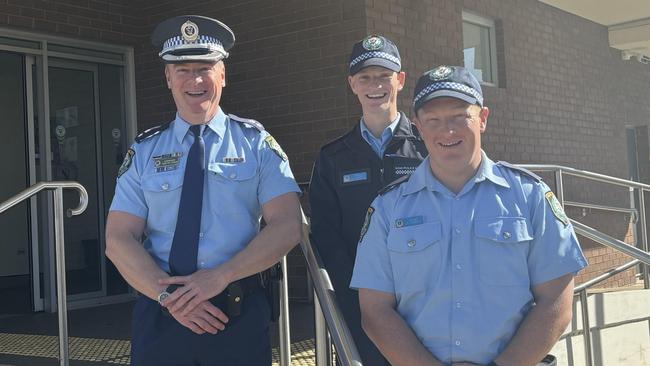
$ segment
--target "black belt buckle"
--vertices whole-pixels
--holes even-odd
[[[239,281],[230,284],[227,288],[227,316],[239,316],[241,313],[241,305],[243,301],[244,296],[242,287]]]

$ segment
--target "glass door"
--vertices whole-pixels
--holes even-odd
[[[0,121],[0,153],[3,174],[0,183],[0,201],[4,201],[28,187],[30,183],[28,128],[26,117],[26,81],[25,57],[20,54],[8,52],[0,52],[0,81],[3,85],[0,89],[0,110],[2,114]],[[0,299],[0,315],[25,313],[32,311],[32,279],[30,273],[31,237],[31,202],[27,200],[0,214]]]
[[[89,196],[88,206],[84,214],[65,219],[65,245],[67,292],[70,300],[101,296],[106,294],[103,242],[103,203],[102,197],[101,164],[99,153],[101,146],[98,133],[99,127],[97,84],[98,79],[97,66],[52,59],[48,72],[49,97],[51,165],[52,180],[77,181],[85,187]],[[78,193],[67,190],[64,193],[64,208],[75,207],[78,203]]]

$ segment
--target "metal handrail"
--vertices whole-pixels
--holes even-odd
[[[315,301],[317,306],[321,308],[323,314],[333,342],[337,352],[337,358],[342,366],[362,366],[362,362],[354,341],[342,315],[335,298],[334,290],[327,272],[324,268],[311,244],[309,236],[309,225],[303,211],[302,214],[302,233],[301,248],[305,257],[308,270],[311,277],[316,295]],[[319,342],[317,342],[317,347],[319,347]]]
[[[67,316],[65,256],[64,246],[63,189],[76,189],[80,195],[78,207],[66,211],[68,217],[79,215],[84,212],[87,207],[88,201],[88,194],[85,188],[81,184],[71,181],[55,181],[51,182],[40,182],[24,190],[5,201],[0,204],[0,213],[1,213],[44,190],[49,190],[53,191],[55,224],[54,228],[55,232],[55,248],[57,279],[57,307],[59,326],[59,361],[61,366],[69,366],[68,332],[67,331]]]
[[[587,365],[593,365],[592,344],[588,307],[588,289],[597,284],[640,263],[644,265],[643,277],[645,289],[650,288],[650,277],[648,271],[650,263],[650,254],[648,254],[648,235],[646,225],[646,217],[644,197],[644,191],[650,191],[650,185],[596,173],[558,165],[543,165],[521,164],[520,167],[536,171],[551,172],[555,173],[556,193],[561,204],[586,208],[591,208],[629,213],[632,217],[631,223],[640,222],[641,240],[641,249],[637,248],[572,219],[571,220],[576,233],[634,258],[633,260],[578,286],[574,290],[574,296],[580,298],[584,344],[585,360]],[[563,174],[581,178],[626,187],[630,190],[631,209],[564,201]],[[632,193],[634,189],[638,189],[638,211],[635,207],[635,199]]]

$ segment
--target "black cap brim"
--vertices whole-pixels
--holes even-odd
[[[401,72],[401,66],[389,60],[381,58],[371,58],[366,60],[365,60],[354,65],[349,71],[350,75],[354,75],[360,71],[364,68],[372,66],[377,66],[385,68],[395,72]]]

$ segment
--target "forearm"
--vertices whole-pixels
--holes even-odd
[[[543,299],[537,299],[537,303],[531,310],[524,319],[516,333],[506,348],[495,360],[499,366],[516,366],[536,365],[551,349],[565,330],[572,318],[572,304],[573,280],[563,289],[561,294]]]
[[[394,366],[443,366],[422,344],[400,315],[393,309],[388,308],[377,312],[373,316],[362,315],[362,321],[363,329],[381,352],[390,362]]]
[[[155,300],[159,294],[166,286],[158,284],[158,280],[169,276],[160,268],[138,240],[127,233],[112,233],[107,229],[106,242],[106,256],[110,259],[127,282],[138,291],[148,297]]]
[[[300,240],[300,219],[286,219],[269,223],[245,248],[224,264],[214,269],[215,277],[224,279],[229,283],[244,278],[264,270],[276,263],[294,247]]]

